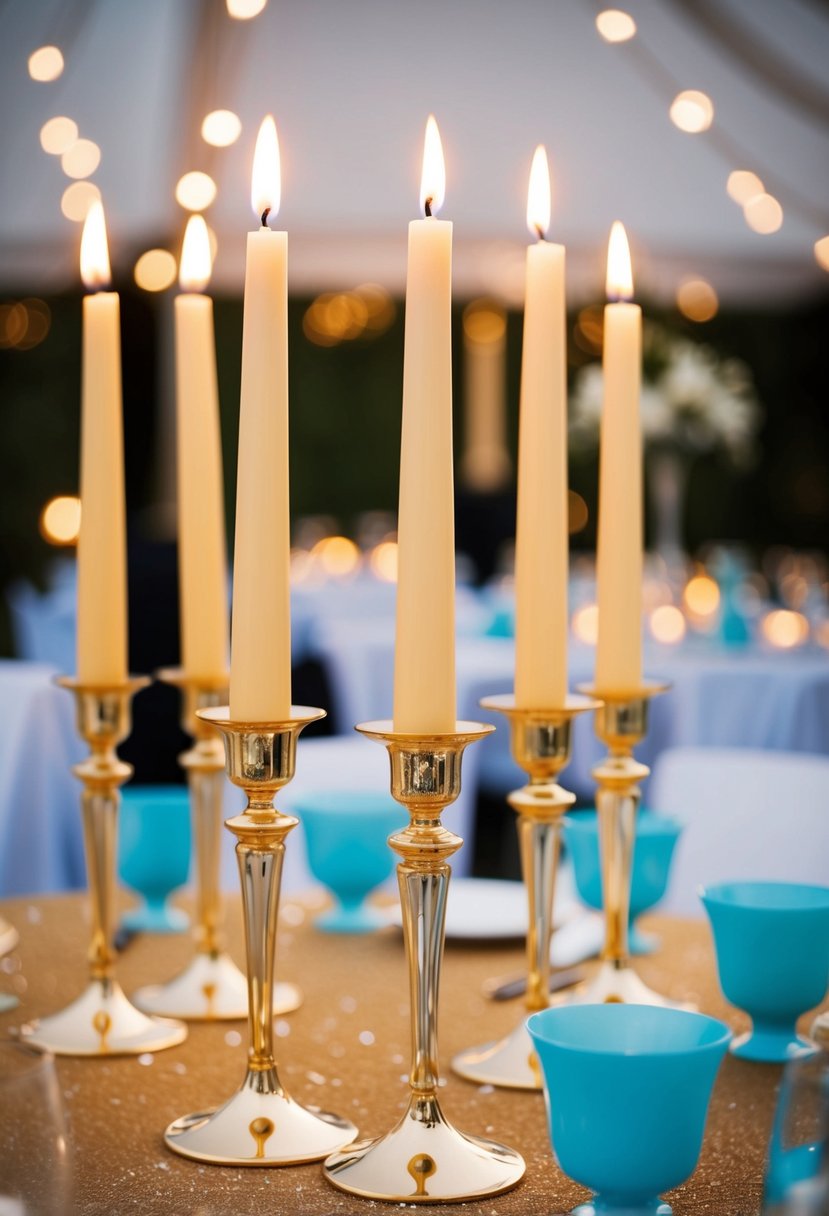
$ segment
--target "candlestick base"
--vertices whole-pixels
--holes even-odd
[[[21,1036],[30,1045],[61,1055],[84,1056],[134,1055],[161,1050],[182,1043],[187,1036],[187,1027],[179,1021],[158,1019],[146,1016],[129,1001],[117,981],[111,978],[92,979],[80,997],[58,1013],[41,1019],[22,1029]]]
[[[318,1161],[355,1136],[357,1128],[348,1121],[333,1114],[302,1106],[284,1092],[274,1068],[261,1071],[249,1069],[240,1090],[218,1109],[187,1115],[169,1124],[164,1136],[165,1142],[171,1150],[186,1157],[214,1164],[245,1166],[280,1166]]]
[[[452,1059],[452,1069],[460,1076],[480,1084],[487,1084],[501,1087],[536,1091],[543,1089],[539,1063],[526,1024],[526,1017],[504,1038],[464,1050]]]
[[[569,998],[568,1004],[587,1004],[620,1003],[647,1005],[676,1009],[693,1010],[693,1005],[672,1001],[648,987],[631,966],[627,965],[617,966],[611,961],[605,961],[592,979]]]
[[[149,1013],[165,1016],[176,1016],[191,1021],[240,1020],[248,1017],[248,994],[246,977],[226,953],[197,954],[184,971],[165,984],[142,987],[133,994],[135,1004]],[[295,984],[278,982],[274,986],[274,1013],[279,1016],[295,1011],[302,1003],[302,993]]]
[[[407,1111],[395,1128],[383,1137],[358,1142],[328,1158],[324,1170],[326,1177],[337,1187],[359,1196],[406,1204],[462,1201],[496,1195],[514,1187],[524,1174],[526,1164],[517,1152],[499,1143],[461,1133],[447,1121],[434,1094],[419,1095],[413,1092]]]

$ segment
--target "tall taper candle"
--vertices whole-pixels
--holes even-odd
[[[452,223],[433,218],[443,201],[445,186],[444,163],[439,133],[434,118],[430,115],[426,131],[420,201],[427,218],[410,222],[406,300],[403,400],[398,536],[397,620],[394,689],[394,730],[422,734],[454,731],[456,718],[454,592],[455,588],[453,480],[451,350],[451,277]]]
[[[262,227],[248,235],[245,284],[234,564],[230,697],[231,718],[249,722],[285,721],[290,715],[291,696],[290,637],[287,293],[287,232],[272,232],[267,226],[268,217],[277,213],[280,200],[279,150],[274,119],[268,115],[261,125],[254,155],[252,202]]]
[[[520,404],[515,588],[516,592],[516,653],[515,694],[517,707],[546,709],[564,706],[567,692],[567,580],[568,576],[565,253],[564,246],[546,242],[545,235],[550,219],[550,181],[546,153],[541,145],[536,150],[531,169],[527,214],[528,225],[539,241],[527,249],[525,305]]]
[[[175,299],[175,337],[176,359],[179,581],[182,665],[187,676],[215,680],[227,671],[229,635],[225,525],[219,409],[212,299],[203,293],[212,271],[207,227],[202,215],[192,215],[188,221],[181,255],[180,284],[184,292]]]
[[[611,229],[608,253],[607,290],[610,301],[604,311],[604,394],[601,429],[597,572],[599,617],[595,683],[597,694],[635,694],[642,684],[642,579],[643,573],[642,436],[640,418],[641,348],[641,308],[630,302],[633,292],[631,264],[626,232],[617,221]]]
[[[77,558],[77,678],[84,683],[98,685],[122,684],[127,673],[126,550],[119,295],[105,290],[111,279],[104,212],[100,201],[93,203],[86,216],[81,243],[81,276],[90,293],[83,301],[83,337],[80,488],[81,520]]]

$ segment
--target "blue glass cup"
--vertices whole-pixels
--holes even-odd
[[[191,821],[188,789],[182,786],[127,786],[123,792],[119,818],[118,863],[120,879],[141,897],[141,904],[125,912],[121,918],[121,928],[133,932],[173,933],[186,931],[190,922],[186,912],[168,903],[172,892],[186,884],[189,871],[191,847]]]
[[[750,1015],[753,1030],[735,1040],[730,1050],[737,1056],[756,1061],[782,1062],[817,1049],[810,1041],[796,1034],[797,1017],[820,1003],[829,985],[829,887],[777,882],[731,882],[704,888],[699,892],[712,926],[721,989],[727,1000]]]
[[[304,832],[309,867],[314,877],[326,887],[334,897],[335,905],[316,920],[316,927],[328,932],[349,933],[370,932],[388,923],[379,910],[366,903],[367,896],[393,873],[395,857],[387,843],[388,836],[406,823],[406,812],[387,793],[374,790],[332,790],[304,791],[291,802],[291,808],[300,818]]]
[[[652,953],[660,945],[657,936],[640,932],[635,924],[636,918],[659,902],[665,896],[674,849],[682,829],[682,824],[673,818],[642,808],[637,814],[630,897],[629,936],[629,952],[636,955]],[[576,886],[582,901],[590,907],[601,910],[603,906],[597,811],[590,809],[566,816],[564,820],[564,841],[572,859]]]
[[[541,1065],[550,1136],[557,1161],[567,1175],[596,1193],[591,1202],[574,1209],[582,1216],[612,1213],[617,1216],[670,1216],[671,1208],[658,1197],[684,1182],[696,1168],[702,1144],[708,1105],[718,1069],[732,1035],[726,1024],[701,1014],[652,1006],[613,1004],[552,1007],[531,1016],[527,1023]]]

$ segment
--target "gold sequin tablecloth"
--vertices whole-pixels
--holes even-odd
[[[245,1022],[192,1024],[186,1043],[146,1058],[59,1059],[57,1065],[74,1145],[75,1201],[78,1216],[266,1216],[270,1213],[306,1216],[349,1216],[404,1206],[357,1199],[331,1188],[316,1165],[278,1169],[238,1169],[201,1165],[173,1155],[163,1147],[162,1131],[174,1117],[220,1103],[242,1082],[247,1042]],[[359,1126],[361,1136],[387,1132],[403,1111],[409,1054],[408,991],[402,937],[394,928],[366,937],[331,936],[314,931],[308,910],[295,900],[282,908],[277,967],[279,977],[299,982],[306,997],[301,1009],[277,1022],[280,1075],[298,1100],[347,1115]],[[449,943],[444,959],[439,1026],[446,1112],[462,1130],[498,1139],[520,1150],[528,1163],[524,1181],[512,1193],[463,1205],[432,1205],[427,1212],[460,1211],[482,1216],[546,1216],[569,1211],[587,1193],[562,1175],[551,1159],[542,1095],[480,1087],[455,1077],[447,1067],[454,1052],[510,1030],[521,1013],[518,1001],[495,1003],[480,994],[483,979],[520,970],[524,954],[519,944],[466,946]],[[781,1069],[726,1058],[712,1100],[700,1166],[689,1181],[669,1196],[676,1216],[754,1216],[760,1211],[764,1160]],[[88,920],[82,896],[11,900],[0,909],[20,930],[20,947],[1,964],[0,991],[17,992],[22,1005],[0,1017],[0,1034],[66,1004],[84,986]],[[644,980],[675,998],[691,1001],[740,1030],[747,1022],[720,997],[708,925],[653,917],[649,923],[664,939],[661,953],[638,963]],[[121,958],[118,972],[126,991],[171,977],[191,951],[185,936],[136,938]],[[243,958],[239,904],[230,900],[227,918],[230,945],[238,962]]]

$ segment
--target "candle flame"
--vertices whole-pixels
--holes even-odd
[[[611,228],[608,250],[606,289],[608,297],[613,300],[631,300],[633,296],[633,283],[630,253],[627,236],[624,227],[619,221],[615,221]]]
[[[276,215],[279,209],[281,198],[281,174],[279,146],[276,127],[273,116],[269,114],[263,120],[258,133],[255,147],[252,176],[251,199],[253,210],[265,226],[269,215]]]
[[[542,145],[538,145],[535,150],[530,173],[527,208],[527,223],[531,233],[541,239],[545,238],[550,223],[551,209],[551,193],[550,176],[546,148]]]
[[[439,130],[434,115],[429,115],[426,125],[420,195],[421,206],[427,216],[436,214],[443,204],[445,196],[445,164]]]
[[[185,231],[180,262],[179,275],[180,286],[184,291],[201,292],[207,287],[211,274],[212,264],[209,235],[206,223],[202,215],[193,213],[189,218]]]
[[[108,287],[111,280],[111,275],[105,219],[102,203],[97,199],[90,206],[85,219],[82,235],[80,253],[80,267],[82,280],[87,288],[93,291]]]

